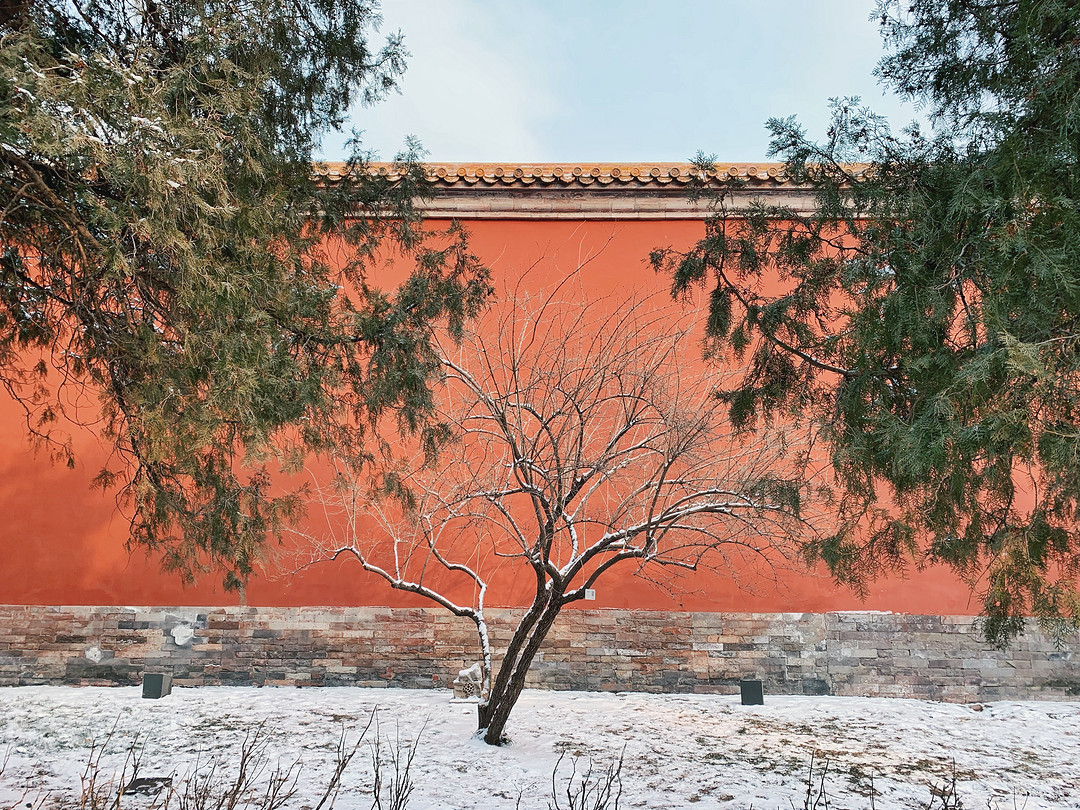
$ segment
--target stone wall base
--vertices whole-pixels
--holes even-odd
[[[529,686],[556,689],[733,693],[742,678],[762,678],[767,693],[910,697],[963,702],[1016,698],[1068,699],[1080,696],[1080,642],[1059,647],[1038,632],[1026,633],[1004,652],[984,643],[975,618],[862,612],[815,614],[744,614],[611,610],[568,610],[555,626],[531,670]],[[0,685],[47,684],[139,684],[144,672],[172,672],[175,685],[340,685],[442,688],[479,657],[473,624],[433,608],[255,608],[251,607],[167,608],[0,606]],[[496,655],[506,642],[519,610],[488,610]]]

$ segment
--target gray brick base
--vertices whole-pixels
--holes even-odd
[[[739,614],[576,609],[562,615],[531,671],[531,686],[564,689],[734,693],[741,677],[762,678],[767,692],[912,697],[963,702],[1013,698],[1065,699],[1080,696],[1080,643],[1075,639],[1060,648],[1039,633],[1027,633],[1005,652],[984,644],[973,618],[860,612],[817,614]],[[263,684],[445,687],[458,671],[478,658],[471,624],[433,608],[155,608],[0,606],[0,684],[138,684],[144,671],[173,673],[176,685]],[[505,642],[516,614],[508,609],[488,611],[496,653]]]

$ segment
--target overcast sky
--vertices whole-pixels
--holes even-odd
[[[869,0],[491,0],[383,0],[383,34],[401,29],[411,55],[400,93],[372,108],[356,109],[351,125],[365,132],[364,143],[383,159],[391,159],[409,134],[419,137],[432,161],[581,162],[686,160],[699,150],[715,154],[720,161],[764,161],[768,148],[767,118],[796,115],[812,137],[822,137],[827,126],[829,97],[859,96],[899,128],[917,115],[912,106],[884,94],[872,72],[883,51]],[[327,159],[342,159],[344,137],[328,138],[324,151]]]

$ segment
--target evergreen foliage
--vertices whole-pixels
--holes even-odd
[[[413,202],[426,191],[414,148],[402,158],[405,177],[396,183],[365,170],[363,153],[354,150],[349,178],[332,185],[314,179],[311,160],[323,134],[341,126],[352,103],[375,101],[396,86],[406,55],[397,36],[378,49],[368,44],[379,20],[374,0],[71,0],[5,4],[0,15],[0,382],[26,410],[28,429],[59,459],[75,463],[64,419],[88,422],[116,448],[97,483],[116,488],[130,511],[132,544],[148,547],[188,580],[206,568],[222,568],[232,588],[245,582],[267,538],[300,509],[300,498],[282,487],[275,472],[297,467],[304,455],[334,447],[359,460],[370,454],[372,428],[383,414],[396,413],[401,428],[435,437],[428,383],[439,367],[428,338],[431,324],[448,319],[453,328],[480,307],[489,286],[461,231],[433,236],[422,228]],[[378,258],[393,255],[415,267],[399,292],[385,293],[369,283],[368,271]]]
[[[711,290],[710,349],[747,360],[742,382],[723,392],[734,423],[746,427],[788,410],[820,420],[842,492],[838,505],[848,519],[847,530],[812,548],[842,581],[856,582],[909,561],[949,564],[966,578],[984,599],[988,637],[1006,643],[1031,615],[1060,630],[1079,618],[1080,530],[1076,521],[1080,487],[1080,226],[1080,7],[1068,0],[880,0],[878,11],[889,54],[877,68],[881,81],[924,107],[932,124],[930,134],[913,125],[899,135],[855,100],[838,101],[826,142],[813,143],[793,119],[771,120],[772,153],[784,159],[790,176],[818,193],[811,215],[768,205],[735,211],[721,193],[705,237],[690,253],[656,251],[653,264],[672,273],[677,293],[703,284]]]

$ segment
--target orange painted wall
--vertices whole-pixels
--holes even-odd
[[[212,605],[237,603],[237,596],[223,593],[214,575],[208,575],[194,587],[183,587],[175,576],[160,573],[156,562],[140,550],[126,551],[127,524],[109,494],[88,488],[105,455],[94,435],[72,428],[79,462],[74,470],[50,464],[45,457],[36,457],[28,442],[19,407],[0,393],[0,604]],[[472,249],[503,279],[529,269],[531,285],[555,280],[588,260],[581,283],[586,295],[667,289],[668,279],[657,277],[644,260],[651,248],[688,246],[703,233],[698,220],[573,221],[569,220],[471,221]],[[686,593],[665,592],[629,575],[598,582],[597,601],[582,606],[762,612],[819,612],[841,610],[882,610],[913,613],[976,614],[979,607],[966,588],[947,571],[935,569],[872,584],[865,602],[820,573],[784,572],[779,586],[747,594],[726,577],[705,573],[685,582]],[[346,560],[290,576],[256,578],[244,597],[249,604],[272,606],[333,605],[421,605],[425,601],[393,592]],[[699,347],[686,346],[688,362],[697,362]]]

